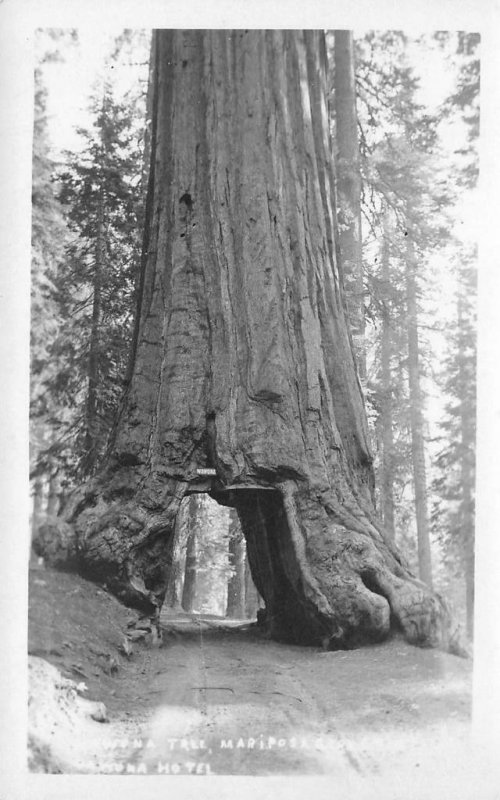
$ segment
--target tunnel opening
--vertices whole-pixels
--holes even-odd
[[[245,621],[256,621],[258,609],[263,606],[263,601],[254,584],[249,563],[245,538],[235,509],[214,499],[207,491],[193,491],[183,498],[176,520],[169,557],[167,590],[162,611],[163,616],[182,613]]]
[[[321,646],[330,629],[327,621],[323,622],[316,609],[309,605],[302,586],[302,574],[291,536],[281,493],[272,487],[246,486],[221,487],[213,484],[207,487],[196,486],[183,500],[177,518],[169,562],[168,586],[162,613],[164,621],[173,614],[196,614],[220,619],[256,622],[260,634],[287,643]]]

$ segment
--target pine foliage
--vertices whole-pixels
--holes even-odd
[[[37,89],[34,139],[32,329],[32,429],[42,433],[33,436],[32,476],[59,473],[65,486],[93,472],[106,451],[106,443],[117,413],[124,386],[135,304],[134,299],[139,270],[144,208],[144,154],[145,98],[143,86],[119,98],[111,81],[100,82],[90,103],[89,114],[92,124],[85,129],[78,129],[79,149],[63,154],[62,163],[56,164],[49,157],[50,150],[43,113],[45,93],[40,76]],[[119,38],[115,55],[124,47]]]

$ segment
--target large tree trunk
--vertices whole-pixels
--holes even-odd
[[[354,39],[352,31],[336,30],[334,34],[334,56],[335,60],[334,83],[337,159],[337,189],[340,255],[346,290],[349,319],[352,329],[360,377],[364,380],[366,376],[364,294],[363,279],[361,219],[361,179],[356,102]]]
[[[230,618],[240,619],[245,617],[245,575],[246,555],[245,540],[237,518],[231,514],[228,545],[229,555],[229,563],[233,570],[228,582],[226,616]]]
[[[75,495],[65,517],[76,533],[75,548],[83,571],[102,581],[128,602],[153,608],[164,601],[176,516],[183,496],[196,488],[237,509],[246,538],[254,580],[265,601],[272,636],[297,642],[343,647],[384,639],[394,627],[401,627],[409,641],[425,645],[447,644],[449,616],[445,603],[412,574],[378,522],[373,505],[373,474],[362,394],[356,371],[337,259],[337,234],[325,85],[325,50],[322,32],[165,30],[156,34],[155,104],[146,255],[132,377],[107,459],[99,475]],[[201,466],[215,469],[215,478],[199,475]]]
[[[412,455],[417,533],[419,576],[428,586],[432,588],[432,568],[430,542],[425,454],[423,398],[421,386],[419,345],[416,270],[416,261],[413,242],[410,235],[407,238],[405,278],[406,282],[408,341],[408,366]]]

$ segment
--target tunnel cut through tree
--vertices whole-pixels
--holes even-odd
[[[151,168],[138,319],[129,383],[109,451],[98,475],[74,494],[61,529],[81,570],[106,584],[127,602],[153,610],[163,601],[171,567],[175,521],[183,496],[201,489],[237,510],[244,531],[252,575],[265,604],[270,634],[278,639],[338,648],[384,639],[397,626],[413,643],[449,647],[450,618],[444,601],[410,573],[403,558],[381,527],[373,505],[373,474],[364,407],[348,326],[339,260],[332,157],[326,99],[326,57],[323,33],[311,31],[165,31],[156,32]],[[199,467],[214,468],[215,478],[200,478]]]

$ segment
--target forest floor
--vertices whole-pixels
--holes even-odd
[[[77,576],[34,568],[30,575],[29,651],[32,657],[30,707],[32,772],[179,775],[331,775],[352,788],[357,780],[386,781],[395,789],[400,781],[408,788],[399,797],[453,796],[461,798],[467,779],[471,699],[471,662],[437,651],[414,648],[399,640],[351,651],[324,652],[318,649],[279,644],[263,637],[255,625],[204,616],[167,613],[162,614],[163,640],[161,644],[149,634],[128,648],[125,633],[137,630],[139,616],[103,590]],[[45,671],[47,661],[80,687],[71,690]],[[426,793],[426,787],[442,788],[439,794]],[[106,719],[97,703],[106,704]],[[94,704],[80,701],[81,694]]]

